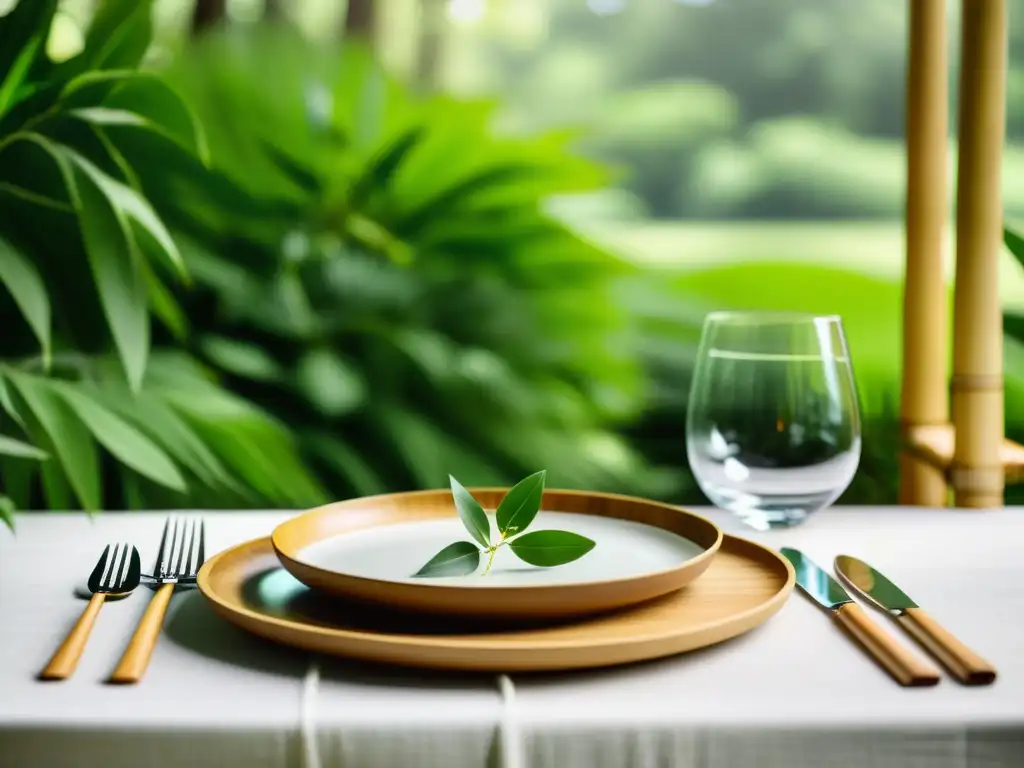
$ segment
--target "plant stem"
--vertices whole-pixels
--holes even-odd
[[[488,561],[484,570],[481,575],[487,575],[493,563],[496,552],[500,544],[490,548],[489,551],[490,553]]]

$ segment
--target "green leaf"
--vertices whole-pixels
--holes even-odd
[[[449,475],[451,488],[456,507],[460,518],[466,528],[477,541],[484,547],[490,546],[490,521],[482,507],[476,500],[453,476]]]
[[[459,576],[471,574],[478,568],[480,560],[480,551],[472,542],[455,542],[441,550],[418,571],[414,575],[414,577],[442,577]]]
[[[48,454],[31,445],[5,435],[0,435],[0,454],[14,457],[41,460],[45,460],[49,458]]]
[[[209,487],[223,487],[236,492],[240,490],[238,484],[210,449],[177,413],[154,397],[149,397],[130,408],[119,411],[125,418],[129,418],[128,409],[132,412],[133,420],[140,429],[161,445],[183,466],[187,468]]]
[[[147,286],[139,262],[140,257],[130,229],[122,214],[114,205],[95,178],[101,171],[90,172],[86,170],[81,159],[74,170],[82,235],[102,307],[125,370],[128,381],[134,391],[141,389],[150,347]]]
[[[412,149],[416,147],[423,136],[425,129],[419,124],[409,129],[394,141],[369,164],[361,176],[352,183],[349,199],[352,206],[357,207],[364,204],[374,191],[386,190],[395,172]]]
[[[168,488],[182,492],[187,490],[186,484],[177,467],[162,450],[134,427],[82,392],[66,384],[53,384],[54,388],[73,409],[100,443],[122,463],[155,482]]]
[[[200,345],[203,352],[211,361],[229,373],[256,381],[269,382],[278,381],[281,377],[281,369],[277,362],[259,346],[219,336],[205,336]]]
[[[387,492],[387,487],[359,451],[334,436],[322,433],[314,433],[301,435],[301,444],[336,475],[359,496],[369,496]]]
[[[1008,249],[1020,265],[1024,266],[1024,238],[1008,227],[1004,227],[1004,242]]]
[[[263,150],[269,157],[275,166],[295,185],[309,194],[319,194],[322,190],[322,184],[320,178],[288,153],[283,151],[269,141],[259,139],[260,143]]]
[[[1008,311],[1004,311],[1002,319],[1003,332],[1008,336],[1024,343],[1024,315],[1014,312]]]
[[[566,531],[552,530],[545,530],[525,534],[509,541],[508,545],[519,558],[532,565],[547,567],[562,565],[578,559],[593,549],[595,542],[581,535]]]
[[[314,349],[306,354],[299,360],[296,372],[296,382],[299,388],[315,407],[327,416],[336,417],[349,413],[363,404],[366,399],[366,388],[360,375],[353,367],[329,349]]]
[[[44,368],[48,369],[51,356],[51,308],[44,283],[33,263],[4,239],[0,237],[0,281],[5,284],[39,342],[42,349]]]
[[[67,475],[57,463],[47,462],[41,465],[41,474],[43,490],[47,508],[52,511],[59,511],[72,510],[74,506],[72,498],[72,490]]]
[[[498,528],[503,537],[511,536],[525,530],[533,521],[539,510],[543,493],[546,470],[542,470],[529,476],[518,483],[509,491],[499,504],[496,513]]]
[[[137,76],[122,80],[104,101],[104,106],[124,110],[143,117],[151,128],[196,155],[204,165],[209,165],[209,152],[206,135],[187,101],[166,80],[158,76],[141,77]]]
[[[170,291],[147,264],[141,265],[148,291],[149,305],[153,313],[180,343],[186,339],[188,332],[188,323],[184,312]]]
[[[93,15],[91,23],[87,31],[84,48],[80,54],[67,62],[71,71],[81,72],[90,70],[134,68],[140,63],[149,46],[152,33],[150,14],[151,0],[101,0]]]
[[[17,423],[24,428],[24,422],[22,417],[16,407],[2,375],[0,376],[0,404],[9,416]],[[2,370],[0,370],[0,374],[2,374]]]
[[[131,244],[140,246],[144,253],[155,253],[159,256],[184,279],[188,280],[188,272],[183,258],[172,237],[148,201],[136,191],[106,174],[82,156],[67,149],[68,158],[80,167],[103,193],[117,213],[120,220],[128,224],[134,236]]]
[[[31,69],[45,45],[57,5],[57,0],[23,0],[0,21],[0,73],[6,73],[0,84],[0,116],[6,113],[11,106],[23,97],[23,87]]]
[[[45,485],[57,486],[59,478],[64,476],[85,509],[97,510],[101,504],[99,459],[96,446],[88,429],[66,402],[59,398],[45,379],[12,372],[8,374],[8,379],[28,408],[22,408],[15,404],[25,423],[27,433],[34,443],[44,448],[48,453],[57,457],[58,462],[46,461],[41,466]]]
[[[0,518],[13,533],[14,529],[14,520],[15,506],[13,501],[8,497],[4,495],[0,495]]]

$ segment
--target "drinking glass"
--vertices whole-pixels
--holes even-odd
[[[861,448],[860,418],[853,372],[840,317],[784,313],[746,312],[712,312],[705,319],[689,401],[686,432],[688,462],[701,489],[715,505],[730,511],[758,530],[796,525],[836,500],[851,482],[859,463]]]

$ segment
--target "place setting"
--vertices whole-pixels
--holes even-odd
[[[604,668],[674,656],[736,638],[759,627],[778,613],[795,589],[823,610],[841,632],[902,687],[932,687],[942,679],[929,657],[963,685],[989,685],[997,679],[994,667],[950,632],[896,585],[894,572],[877,570],[871,560],[844,553],[834,559],[835,578],[806,551],[788,545],[787,537],[842,494],[857,467],[861,436],[852,368],[840,318],[756,313],[712,313],[705,322],[686,424],[687,453],[695,477],[708,496],[752,532],[748,537],[726,532],[708,516],[653,500],[607,493],[547,488],[547,470],[536,471],[509,488],[468,488],[451,475],[448,488],[351,498],[292,515],[262,535],[206,557],[205,522],[200,518],[167,518],[148,573],[142,573],[140,551],[128,541],[106,545],[88,580],[90,602],[38,677],[58,681],[71,677],[103,605],[143,588],[153,592],[107,683],[134,685],[143,680],[175,592],[197,589],[216,617],[275,645],[388,666],[456,672],[532,673]],[[884,612],[926,655],[913,652],[868,615],[855,597]]]

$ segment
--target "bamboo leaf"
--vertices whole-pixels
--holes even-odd
[[[136,191],[106,174],[82,156],[70,150],[64,150],[68,157],[92,182],[105,196],[121,221],[129,226],[134,237],[130,241],[144,252],[155,252],[184,279],[188,279],[188,272],[183,258],[171,235],[149,203]],[[75,177],[81,177],[83,173],[78,173]]]
[[[188,323],[184,312],[171,292],[153,272],[146,263],[142,263],[142,269],[148,292],[149,305],[153,313],[180,343],[186,339],[188,332]]]
[[[25,423],[27,433],[34,443],[44,448],[49,454],[57,457],[58,462],[46,461],[41,466],[45,488],[49,483],[50,490],[59,496],[60,479],[64,476],[85,510],[98,510],[101,503],[99,459],[95,443],[88,429],[71,408],[53,392],[47,380],[9,371],[8,379],[27,407],[23,408],[14,403]]]
[[[476,545],[470,542],[455,542],[441,550],[418,571],[414,575],[414,577],[443,577],[467,575],[474,572],[478,568],[480,560],[480,552]]]
[[[47,453],[29,444],[5,435],[0,435],[0,454],[13,457],[38,460],[45,460],[50,457]]]
[[[1015,259],[1018,263],[1024,266],[1024,238],[1019,234],[1008,227],[1004,227],[1004,243]]]
[[[552,567],[568,563],[580,558],[594,548],[595,542],[578,534],[566,531],[545,530],[525,534],[509,541],[508,545],[518,557],[529,564],[544,567]]]
[[[93,399],[67,384],[54,384],[53,386],[78,415],[99,442],[119,461],[144,476],[165,487],[182,492],[187,490],[186,484],[177,467],[161,449],[135,428]]]
[[[97,182],[96,173],[85,170],[87,161],[80,159],[75,170],[76,192],[82,236],[103,310],[130,385],[135,392],[141,388],[149,352],[150,341],[147,288],[139,262],[140,257],[130,229],[122,214]]]
[[[403,133],[370,163],[361,176],[352,183],[349,199],[352,206],[357,207],[365,203],[373,192],[386,189],[396,171],[407,156],[418,144],[426,131],[421,125],[416,125]]]
[[[8,497],[4,495],[0,495],[0,518],[13,533],[14,529],[14,520],[15,506],[13,501]]]
[[[229,373],[255,381],[272,382],[280,380],[282,375],[281,367],[264,349],[256,345],[224,337],[209,335],[201,339],[200,346],[204,354],[215,364]]]
[[[29,2],[23,1],[4,17],[0,29],[0,72],[7,73],[0,82],[0,116],[4,115],[10,107],[26,96],[24,87],[30,71],[44,47],[57,5],[57,0],[36,0]]]
[[[543,493],[546,470],[542,470],[527,477],[515,485],[500,502],[496,512],[496,518],[499,530],[503,538],[524,531],[533,521],[539,510]]]
[[[50,511],[69,511],[73,509],[72,489],[67,475],[59,464],[47,462],[41,465],[41,475],[43,491],[47,507]]]
[[[82,52],[65,63],[70,71],[134,68],[140,63],[150,43],[152,32],[150,13],[151,0],[101,0],[93,15]]]
[[[484,547],[490,546],[490,521],[482,507],[470,493],[453,476],[449,476],[452,493],[459,516],[463,524],[473,537]]]
[[[11,295],[39,342],[42,349],[44,367],[48,369],[52,351],[51,344],[51,308],[44,283],[33,263],[7,241],[0,237],[0,281],[6,285]]]
[[[363,381],[356,370],[339,356],[329,349],[313,349],[303,356],[298,362],[295,373],[297,386],[315,407],[327,416],[336,417],[349,413],[364,403],[366,399],[366,389]]]

